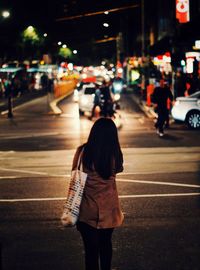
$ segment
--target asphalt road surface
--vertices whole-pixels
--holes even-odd
[[[93,123],[85,117],[79,118],[77,105],[69,98],[61,102],[62,116],[55,116],[48,114],[47,99],[41,98],[17,109],[13,120],[0,118],[0,235],[2,266],[2,270],[23,270],[28,269],[55,270],[84,270],[84,262],[83,245],[79,234],[75,228],[62,228],[60,221],[60,217],[69,182],[72,158],[76,147],[87,139],[89,130]],[[153,120],[148,118],[137,106],[130,95],[122,97],[122,108],[119,113],[121,117],[115,120],[119,127],[119,134],[125,161],[124,166],[124,171],[118,175],[117,180],[118,190],[125,218],[123,226],[115,230],[113,237],[113,259],[112,270],[199,270],[200,246],[200,169],[199,165],[200,155],[200,148],[199,131],[188,130],[185,126],[172,123],[171,128],[167,130],[165,138],[158,138],[153,127]]]

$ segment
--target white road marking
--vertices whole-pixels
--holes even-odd
[[[187,187],[196,188],[200,188],[200,185],[188,184],[180,183],[168,182],[158,181],[140,180],[134,179],[136,180],[130,179],[121,179],[117,178],[116,181],[121,182],[126,182],[144,184],[161,185],[174,186]],[[39,172],[23,170],[12,169],[0,168],[0,170],[7,171],[18,172],[32,174],[49,176],[50,177],[56,177],[69,178],[70,176],[70,174],[63,175],[55,174],[51,174],[44,172]],[[5,176],[2,176],[4,177],[0,177],[0,179],[12,178],[14,179],[18,178],[19,179],[22,177],[16,176],[9,177]],[[125,174],[119,174],[122,175],[127,175]]]
[[[163,185],[174,186],[189,187],[200,188],[200,185],[186,184],[178,183],[170,182],[154,181],[139,180],[125,179],[117,179],[117,181],[122,182],[140,183],[157,185]]]
[[[24,170],[12,169],[0,168],[0,170],[5,171],[14,172],[18,172],[31,174],[42,175],[46,175],[50,176],[49,173],[41,172],[32,171]]]
[[[121,195],[118,197],[122,199],[125,198],[140,198],[155,197],[172,197],[176,196],[174,197],[187,196],[200,196],[200,193],[171,193],[169,194],[143,194],[139,195],[141,194],[137,195]]]
[[[200,193],[173,193],[171,194],[150,194],[132,195],[121,195],[118,197],[122,199],[133,198],[137,198],[160,197],[173,197],[190,196],[200,196]],[[25,202],[34,202],[51,201],[61,201],[66,200],[66,197],[56,197],[52,198],[33,198],[15,199],[0,199],[0,203],[8,203]]]
[[[19,177],[16,176],[0,176],[0,179],[15,179]]]

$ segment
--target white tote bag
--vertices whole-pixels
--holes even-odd
[[[82,198],[85,185],[87,177],[87,174],[83,172],[83,168],[81,160],[83,150],[82,152],[81,150],[78,161],[77,166],[77,168],[71,172],[71,176],[68,193],[66,203],[65,202],[63,213],[61,217],[61,221],[64,227],[65,226],[74,226],[76,223],[78,219],[79,215],[79,211]]]

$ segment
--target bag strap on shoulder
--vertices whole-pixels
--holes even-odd
[[[83,170],[82,157],[84,149],[83,147],[79,155],[77,165],[78,170],[84,171]]]

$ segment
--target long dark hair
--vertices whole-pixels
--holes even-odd
[[[117,129],[115,123],[109,118],[101,118],[96,121],[91,129],[87,142],[84,146],[83,159],[82,157],[83,164],[86,168],[92,171],[96,171],[103,179],[108,179],[114,173],[118,172],[122,169],[123,163],[123,157],[120,146],[118,136]]]

